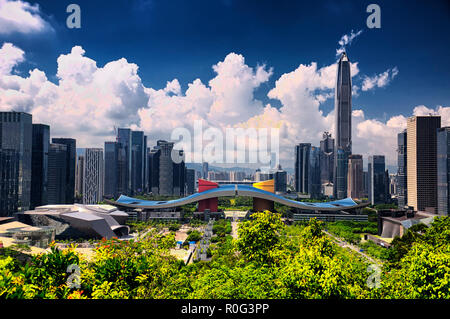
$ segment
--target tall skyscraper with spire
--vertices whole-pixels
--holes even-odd
[[[343,52],[338,62],[336,86],[335,91],[335,116],[336,120],[335,145],[334,176],[334,191],[336,198],[340,199],[347,197],[347,179],[348,157],[352,152],[351,127],[352,103],[351,104],[352,93],[351,70],[350,62],[345,52]],[[340,155],[338,159],[338,154]]]

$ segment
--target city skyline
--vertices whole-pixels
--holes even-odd
[[[80,5],[85,13],[82,28],[75,34],[60,28],[65,22],[64,10],[60,10],[61,4],[41,3],[32,17],[44,25],[43,30],[15,30],[11,25],[11,31],[0,34],[1,77],[6,84],[1,86],[0,110],[30,111],[38,123],[50,125],[55,136],[74,137],[82,148],[101,147],[104,141],[114,138],[114,127],[126,127],[142,132],[149,137],[149,145],[160,139],[170,140],[170,131],[179,126],[190,128],[194,120],[201,119],[209,126],[223,129],[227,126],[262,127],[281,127],[280,156],[283,168],[294,168],[292,145],[305,141],[317,145],[324,131],[330,131],[335,138],[333,103],[337,53],[345,49],[351,61],[354,105],[352,116],[353,152],[363,155],[366,164],[369,154],[385,154],[387,167],[396,165],[396,135],[405,128],[405,119],[410,116],[438,113],[442,116],[442,126],[450,125],[449,88],[448,76],[449,64],[445,56],[448,44],[428,43],[421,23],[412,26],[417,32],[417,43],[435,48],[438,54],[427,60],[429,66],[441,63],[440,68],[434,67],[432,75],[423,65],[418,65],[416,71],[421,77],[411,73],[404,60],[427,58],[421,50],[408,50],[407,57],[392,53],[384,54],[391,45],[392,40],[405,41],[397,33],[387,36],[393,29],[394,18],[389,14],[383,14],[383,25],[379,31],[365,27],[365,7],[346,1],[339,10],[323,3],[324,15],[330,19],[329,24],[335,26],[338,19],[349,19],[345,26],[318,34],[321,40],[308,38],[312,49],[306,51],[292,45],[289,36],[282,37],[278,40],[289,52],[288,56],[262,50],[254,51],[253,42],[247,44],[227,41],[228,49],[215,50],[209,57],[195,61],[196,68],[190,71],[176,63],[169,55],[163,63],[167,70],[161,70],[159,64],[141,59],[142,51],[153,52],[147,44],[131,39],[130,48],[119,45],[112,56],[109,52],[113,41],[104,39],[104,49],[97,48],[86,32],[91,32],[93,18],[88,3],[81,1]],[[138,34],[145,35],[145,30],[153,30],[150,25],[140,21],[131,26],[129,20],[116,23],[118,32],[142,27]],[[44,55],[33,43],[44,36],[52,45],[49,54]],[[294,27],[290,32],[300,37],[308,35],[299,27],[306,22],[299,21],[290,13]],[[139,9],[152,15],[157,8],[164,15],[167,9],[160,3]],[[318,10],[303,5],[286,5],[303,17],[302,9]],[[239,6],[253,22],[255,18],[240,5],[231,2],[227,5],[222,4],[226,10]],[[393,8],[399,9],[402,5],[381,2],[383,13]],[[264,14],[271,15],[267,4],[263,0],[258,8]],[[105,12],[117,15],[120,5],[105,8]],[[193,54],[183,51],[185,62],[196,58]],[[404,10],[403,14],[410,18],[416,17],[412,10]],[[437,9],[432,13],[424,8],[422,12],[426,16],[439,14]],[[209,49],[213,43],[201,43],[200,48]],[[278,9],[271,14],[285,14],[286,10]],[[277,28],[283,27],[279,18],[275,23]],[[126,10],[122,14],[137,14]],[[23,42],[22,37],[33,41]],[[101,27],[93,33],[104,31]],[[154,37],[151,31],[147,36]],[[227,15],[236,15],[227,11]]]

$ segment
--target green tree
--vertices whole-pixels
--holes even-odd
[[[284,230],[285,226],[281,219],[280,214],[265,211],[252,214],[252,219],[241,223],[238,229],[238,234],[237,247],[244,257],[249,261],[254,261],[258,263],[271,263],[276,259],[277,251],[281,248],[280,241],[280,233]]]

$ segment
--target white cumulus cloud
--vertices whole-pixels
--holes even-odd
[[[378,87],[380,88],[385,86],[391,82],[398,74],[399,72],[397,67],[394,67],[394,68],[386,70],[385,72],[375,75],[372,77],[365,76],[362,85],[361,90],[363,91],[367,91],[374,88]]]
[[[17,0],[19,1],[0,0],[0,34],[9,34],[17,32],[25,34],[34,33],[38,33],[46,31],[53,30],[49,23],[44,20],[41,16],[40,8],[37,4],[33,5],[25,1]]]

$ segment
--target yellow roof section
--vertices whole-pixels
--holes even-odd
[[[270,179],[272,180],[268,180],[260,182],[254,183],[252,186],[256,188],[264,190],[270,192],[275,193],[275,190],[274,179]]]

